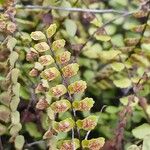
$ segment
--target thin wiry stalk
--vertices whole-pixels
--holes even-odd
[[[28,9],[35,10],[39,9],[42,10],[40,9],[45,10],[51,10],[49,9],[58,10],[66,11],[77,12],[89,12],[101,14],[104,13],[112,13],[123,14],[128,12],[126,11],[121,10],[109,9],[94,9],[78,8],[64,7],[50,6],[52,5],[47,6],[31,5],[25,5],[27,6],[20,5],[16,5],[15,8],[18,9]],[[2,11],[5,9],[1,8],[0,7],[0,11]]]
[[[36,141],[31,143],[26,144],[25,147],[31,147],[35,145],[45,143],[45,141],[43,140],[38,140],[40,141]]]
[[[1,135],[0,137],[0,150],[3,150],[3,146],[1,138]]]
[[[91,130],[87,132],[85,138],[85,140],[87,140],[89,135],[91,131]]]

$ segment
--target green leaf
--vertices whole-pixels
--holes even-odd
[[[55,113],[50,106],[49,108],[48,106],[47,111],[48,117],[52,120],[56,119],[55,118]]]
[[[62,72],[64,76],[64,77],[69,78],[74,76],[78,73],[79,67],[80,66],[76,63],[72,63],[70,64],[69,64],[66,66],[62,68]]]
[[[101,51],[99,55],[99,56],[101,60],[108,61],[114,59],[120,54],[121,54],[121,51],[117,50],[110,50],[108,51]]]
[[[112,69],[118,72],[122,71],[125,67],[123,63],[115,62],[111,64]]]
[[[19,97],[20,93],[20,83],[15,83],[17,84],[13,85],[12,90],[14,95],[18,97]]]
[[[9,92],[4,92],[0,94],[0,102],[5,105],[8,106],[9,106],[9,104],[11,100],[11,96]]]
[[[17,60],[19,56],[17,52],[13,51],[12,51],[9,57],[10,66],[13,67],[14,67],[15,63]]]
[[[7,44],[7,48],[11,51],[12,51],[17,43],[17,41],[14,37],[10,36],[9,36]]]
[[[0,0],[0,4],[3,4],[5,1],[6,0]]]
[[[50,49],[49,45],[45,42],[41,42],[36,44],[35,43],[34,47],[38,52],[42,53],[49,50]]]
[[[51,150],[58,150],[57,147],[57,143],[58,141],[57,136],[53,136],[49,141],[50,147]]]
[[[85,57],[96,59],[94,58],[99,58],[100,54],[101,54],[102,48],[100,45],[101,44],[96,43],[98,44],[95,44],[89,47],[86,47],[88,48],[83,51],[83,55],[87,56]]]
[[[150,65],[150,63],[147,57],[144,56],[139,54],[132,54],[131,57],[134,62],[138,62],[142,65],[146,67],[149,67]]]
[[[110,106],[106,107],[106,111],[105,109],[106,112],[111,114],[115,114],[119,111],[117,107],[113,106]]]
[[[20,89],[20,97],[26,100],[29,100],[30,98],[30,94],[27,88],[23,86],[21,86]]]
[[[77,120],[76,125],[77,123],[78,128],[84,129],[84,130],[88,131],[93,130],[96,126],[98,121],[98,117],[93,115],[90,116],[82,120]]]
[[[123,37],[123,35],[121,34],[117,34],[113,35],[113,36],[111,40],[113,45],[117,45],[115,46],[120,47],[124,46]]]
[[[92,80],[93,78],[94,80],[95,74],[92,70],[88,70],[88,68],[84,73],[83,75],[87,82]]]
[[[12,68],[11,75],[11,79],[13,83],[14,84],[18,83],[17,82],[20,71],[19,69],[15,68],[13,70]]]
[[[133,136],[139,139],[144,139],[145,136],[150,134],[150,125],[146,123],[143,124],[137,127],[132,130],[132,134],[135,135]]]
[[[12,124],[19,124],[20,122],[20,113],[17,111],[13,112],[11,112],[11,120]]]
[[[140,150],[140,148],[136,145],[132,145],[128,147],[127,150]]]
[[[72,149],[72,145],[74,144],[74,148],[75,150],[79,148],[80,147],[80,143],[78,139],[75,139],[71,140],[62,140],[58,142],[59,146],[58,144],[59,149],[67,149],[65,150],[69,149]]]
[[[6,79],[4,78],[6,77],[0,76],[0,81],[2,81]]]
[[[64,0],[63,0],[61,4],[61,7],[67,8],[71,8],[71,5],[68,1]],[[59,15],[63,17],[67,17],[69,15],[69,11],[64,11],[60,10],[59,13]]]
[[[73,119],[71,118],[66,118],[68,119],[64,119],[63,121],[58,122],[54,121],[53,126],[54,130],[59,133],[60,132],[68,132],[69,131],[74,127],[75,123]]]
[[[22,127],[21,123],[19,123],[14,125],[13,125],[10,130],[9,133],[13,136],[17,134],[22,128]]]
[[[57,28],[57,25],[55,24],[51,24],[46,31],[47,36],[48,38],[52,37],[55,33]]]
[[[23,136],[22,135],[18,135],[18,137],[17,135],[14,142],[16,150],[22,150],[23,146],[24,146],[25,140]]]
[[[75,36],[77,30],[77,26],[75,22],[76,21],[74,21],[70,19],[66,19],[64,23],[66,30],[69,36],[73,37],[74,36]]]
[[[30,35],[32,39],[38,41],[38,40],[42,40],[46,39],[46,38],[45,34],[40,31],[34,31],[36,32],[32,32]]]
[[[142,50],[146,51],[150,51],[150,43],[144,43],[141,45],[142,49]]]
[[[111,37],[108,35],[95,35],[95,37],[96,39],[101,41],[106,42],[111,40]]]
[[[144,137],[143,143],[142,150],[150,150],[150,135],[148,135]]]
[[[82,146],[83,148],[87,148],[91,150],[93,149],[94,150],[100,150],[103,146],[105,143],[105,139],[102,137],[98,137],[100,138],[94,138],[90,140],[82,140]]]
[[[95,17],[90,23],[96,26],[97,27],[99,27],[103,25],[102,23],[102,19],[100,18]]]
[[[76,100],[72,103],[72,107],[73,106],[75,110],[84,111],[90,111],[90,110],[93,106],[95,102],[93,102],[95,101],[91,98],[85,97],[87,98],[83,98],[85,99],[78,101],[80,100]]]
[[[19,103],[20,102],[20,98],[16,96],[13,96],[11,102],[10,103],[10,107],[12,111],[16,111]]]
[[[9,108],[3,105],[0,105],[0,120],[7,123],[10,121],[10,115],[11,113]]]
[[[31,42],[32,40],[30,36],[31,35],[25,32],[21,32],[21,35],[20,36],[22,41],[25,42]]]
[[[42,133],[38,131],[37,125],[36,124],[32,122],[29,122],[25,124],[25,127],[27,131],[30,135],[31,136],[35,138],[40,138],[42,135]]]
[[[120,98],[120,102],[124,105],[127,105],[129,101],[129,96],[124,97]],[[134,96],[134,100],[131,102],[130,106],[134,107],[135,106],[138,104],[139,100],[136,96]]]
[[[36,69],[39,71],[42,71],[43,69],[43,65],[41,63],[37,62],[35,62],[34,67]]]
[[[124,79],[114,80],[113,83],[114,83],[116,87],[122,88],[126,88],[130,87],[132,83],[130,79],[126,78],[122,78]]]
[[[51,106],[51,108],[55,113],[66,112],[71,106],[70,102],[66,99],[63,99],[52,103]]]

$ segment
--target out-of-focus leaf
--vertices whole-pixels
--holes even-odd
[[[24,146],[25,140],[23,136],[21,135],[17,135],[14,142],[16,150],[22,150],[23,146]]]
[[[138,62],[142,65],[146,66],[146,67],[150,66],[150,62],[149,61],[147,57],[146,59],[146,57],[139,54],[132,54],[131,57],[132,57],[132,61],[135,62],[133,61]]]
[[[132,134],[135,135],[133,136],[139,139],[144,139],[145,136],[150,134],[150,125],[146,123],[143,124],[137,127],[132,130]]]
[[[22,128],[22,127],[21,123],[19,123],[14,125],[13,125],[10,130],[9,132],[12,136],[17,134]]]
[[[45,34],[40,31],[34,31],[36,32],[32,32],[30,35],[32,39],[37,41],[40,40],[46,39]]]
[[[45,6],[54,5],[54,6],[58,3],[60,2],[57,0],[44,0],[43,2],[43,6]]]
[[[0,81],[1,81],[5,80],[5,77],[0,76]]]
[[[98,27],[102,26],[102,19],[101,21],[99,17],[99,20],[96,16],[90,23]]]
[[[132,145],[128,147],[127,150],[140,150],[140,148],[136,145]]]
[[[83,50],[83,55],[84,55],[89,58],[94,58],[92,59],[97,58],[99,58],[100,53],[101,55],[102,47],[100,46],[101,45],[97,43],[97,44],[92,45],[94,46],[87,47],[87,50],[86,48],[84,52]]]
[[[15,83],[17,84],[13,85],[12,90],[14,95],[18,97],[19,97],[20,91],[20,83]]]
[[[20,30],[23,29],[27,29],[27,31],[30,27],[31,28],[35,27],[36,23],[31,21],[26,20],[18,18],[16,18],[16,21],[17,23],[20,28]]]
[[[11,52],[17,43],[17,40],[13,37],[9,36],[7,44],[7,47]]]
[[[13,70],[12,68],[11,75],[11,79],[14,85],[15,83],[16,85],[18,78],[20,72],[19,69],[15,68]]]
[[[148,51],[150,51],[150,44],[148,43],[143,43],[141,46],[143,50]]]
[[[20,98],[16,96],[13,96],[10,103],[10,107],[12,111],[16,111],[20,101]]]
[[[121,51],[117,50],[111,50],[107,51],[101,51],[99,56],[101,60],[108,61],[114,59],[120,54],[121,54]]]
[[[115,45],[119,47],[124,46],[123,38],[122,34],[117,34],[113,35],[113,37],[111,39],[112,44],[113,42],[113,45]]]
[[[51,107],[48,107],[47,112],[48,115],[51,120],[54,120],[55,116],[55,114],[53,110],[52,111]]]
[[[20,113],[17,111],[13,112],[11,112],[11,120],[12,124],[19,124],[20,122]]]
[[[84,73],[83,75],[86,80],[87,81],[88,81],[92,80],[95,76],[94,72],[92,70],[88,70],[88,68]]]
[[[12,51],[9,57],[9,59],[11,67],[14,67],[15,63],[17,60],[19,56],[17,52],[13,51]]]
[[[107,109],[105,110],[107,113],[114,114],[118,112],[119,111],[117,107],[113,106],[109,106],[105,108]]]
[[[66,19],[64,23],[66,30],[69,36],[70,34],[71,37],[75,36],[77,30],[77,26],[75,22],[76,21],[74,21],[70,19]]]
[[[130,87],[132,83],[130,79],[126,78],[122,78],[124,79],[114,80],[113,83],[117,86],[115,87],[124,88]]]
[[[25,124],[25,127],[27,131],[32,137],[36,138],[40,138],[42,135],[42,133],[38,131],[37,125],[36,124],[32,122],[29,122]]]
[[[142,145],[142,150],[150,150],[150,135],[148,135],[144,137],[143,146]]]
[[[120,102],[124,105],[127,105],[129,101],[129,96],[124,97],[120,98]],[[138,104],[139,100],[137,97],[134,97],[134,99],[131,103],[130,106],[134,107],[135,106]]]
[[[26,100],[29,100],[30,98],[30,93],[29,92],[25,87],[21,86],[20,87],[20,97]]]
[[[31,42],[32,40],[30,36],[31,35],[25,32],[21,32],[21,38],[23,41],[24,42]]]
[[[49,148],[53,150],[58,150],[57,147],[57,140],[58,142],[57,136],[54,136],[50,139],[49,144],[50,142],[50,147]]]
[[[124,65],[123,63],[115,62],[111,64],[112,69],[119,72],[123,70],[125,66]]]
[[[96,39],[101,41],[106,42],[111,40],[111,37],[108,35],[95,35],[95,37]]]
[[[112,25],[107,25],[105,28],[105,29],[107,33],[107,34],[111,35],[115,34],[116,30],[117,30],[116,26]]]
[[[9,106],[10,100],[11,100],[11,96],[9,92],[4,92],[0,94],[0,102],[5,105],[8,106]]]
[[[10,115],[11,113],[9,108],[3,105],[0,105],[0,120],[7,123],[10,121]]]
[[[61,7],[70,8],[71,8],[71,5],[68,1],[64,0],[63,0],[61,4]],[[59,11],[60,16],[65,17],[67,17],[69,15],[69,11],[61,11],[63,10]]]
[[[0,0],[0,4],[3,4],[5,1],[6,0]]]

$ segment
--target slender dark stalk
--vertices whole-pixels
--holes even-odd
[[[4,150],[3,147],[1,136],[0,137],[0,150]]]
[[[27,107],[25,111],[25,115],[23,117],[21,122],[24,123],[26,119],[27,115],[28,117],[28,112],[30,108],[34,101],[35,102],[36,102],[36,98],[37,100],[34,89],[35,88],[34,85],[33,85],[30,90],[30,93],[31,97]]]
[[[112,150],[121,150],[122,148],[122,143],[124,136],[124,132],[127,122],[127,118],[130,114],[131,116],[132,110],[132,109],[130,105],[134,99],[134,98],[133,94],[130,98],[129,96],[129,100],[128,103],[119,114],[119,119],[120,119],[115,133],[116,137],[115,135],[113,146],[112,144]]]

